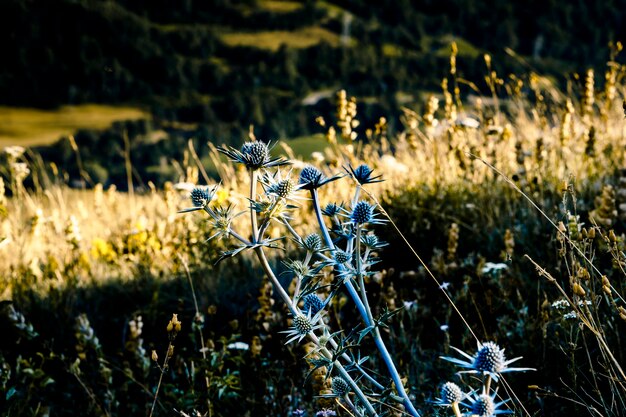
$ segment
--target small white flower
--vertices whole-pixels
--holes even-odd
[[[484,275],[485,274],[492,272],[499,272],[499,271],[508,269],[508,265],[504,263],[498,263],[486,262],[484,266],[481,271]]]
[[[316,151],[311,153],[311,159],[318,162],[323,162],[325,159],[324,155],[320,152]]]
[[[440,330],[444,331],[442,332],[447,332],[449,330],[449,326],[446,324],[444,324],[440,326]]]
[[[235,342],[227,345],[228,350],[229,349],[236,350],[241,350],[245,351],[249,350],[249,346],[247,343],[241,342]]]
[[[571,312],[564,314],[563,317],[564,319],[569,320],[576,319],[577,317],[577,313],[575,311],[571,311]]]

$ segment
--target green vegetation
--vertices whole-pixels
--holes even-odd
[[[73,134],[78,130],[103,130],[110,127],[114,122],[119,121],[138,119],[145,119],[150,117],[149,113],[136,108],[116,106],[94,105],[80,105],[78,106],[64,106],[55,110],[45,110],[29,108],[0,107],[0,146],[18,145],[23,146],[38,146],[51,144],[59,139]]]

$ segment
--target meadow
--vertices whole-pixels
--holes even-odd
[[[336,94],[336,112],[332,120],[316,119],[322,134],[301,139],[301,150],[293,152],[288,142],[273,145],[272,158],[282,156],[290,161],[256,191],[254,171],[275,173],[276,167],[233,162],[256,145],[211,150],[205,164],[195,157],[191,144],[178,166],[178,181],[134,192],[131,179],[128,193],[98,184],[91,189],[73,190],[62,176],[19,147],[5,147],[0,196],[0,327],[0,414],[10,416],[121,415],[242,416],[355,415],[407,415],[412,413],[398,397],[406,397],[423,416],[460,415],[441,386],[451,380],[467,393],[487,378],[485,389],[498,407],[477,412],[478,392],[463,397],[464,411],[489,416],[509,411],[516,416],[626,416],[626,355],[621,334],[626,324],[626,234],[626,141],[624,68],[612,57],[606,68],[581,74],[565,93],[542,75],[498,75],[485,54],[487,94],[460,95],[467,82],[456,77],[456,49],[453,45],[448,72],[440,90],[419,104],[403,108],[399,132],[390,136],[385,114],[372,126],[359,125],[358,100],[341,91]],[[357,356],[376,383],[355,377],[365,396],[341,385],[319,354],[321,342],[298,332],[293,306],[282,301],[280,287],[294,300],[299,289],[295,261],[305,254],[298,238],[315,231],[318,198],[335,233],[356,219],[354,189],[372,210],[367,218],[379,241],[365,241],[369,271],[357,280],[378,326],[364,327],[347,290],[335,284],[343,280],[335,251],[325,252],[311,274],[317,292],[332,303],[324,304],[323,325],[344,330],[333,339],[351,345],[342,352]],[[496,342],[517,367],[535,369],[516,373],[464,374],[446,359],[476,349],[477,343]],[[266,263],[255,245],[234,254],[233,231],[255,230],[256,217],[247,215],[251,204],[267,222]],[[302,188],[288,221],[274,213],[289,208],[263,205],[274,191],[271,183],[290,178]],[[384,356],[376,355],[380,336],[396,364],[399,380],[388,376]],[[315,167],[329,181],[307,195],[307,176]],[[374,172],[362,182],[354,169],[364,163]],[[227,226],[206,214],[229,213]],[[241,232],[241,241],[255,243],[254,233]],[[206,174],[208,161],[221,180]],[[295,330],[301,341],[285,344]],[[256,138],[251,130],[249,144],[265,138]]]
[[[79,129],[104,129],[110,126],[115,121],[123,120],[144,119],[150,116],[147,112],[137,108],[131,107],[97,105],[87,105],[65,106],[52,110],[44,110],[28,108],[0,107],[0,145],[4,147],[16,144],[23,146],[38,146],[50,144],[62,137],[71,135]]]

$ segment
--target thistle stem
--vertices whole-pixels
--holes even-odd
[[[415,408],[409,398],[405,390],[399,374],[382,338],[378,327],[374,327],[373,334],[375,343],[386,365],[391,376],[398,394],[403,398],[403,403],[408,413],[414,417],[421,417]],[[344,283],[350,295],[355,303],[364,322],[367,327],[374,325],[373,324],[371,311],[362,301],[352,283],[349,279],[345,279]],[[311,193],[313,208],[315,212],[317,220],[327,245],[333,251],[335,247],[327,229],[323,219],[320,207],[318,194],[315,188]],[[346,269],[339,264],[337,267],[340,271]]]
[[[249,169],[250,175],[250,202],[256,201],[257,187],[257,183],[258,175],[257,171],[253,169]],[[251,208],[250,211],[251,224],[252,234],[252,243],[258,243],[258,225],[257,214],[255,210]]]
[[[462,415],[459,407],[459,403],[458,402],[454,402],[453,404],[452,402],[452,407],[455,414],[455,417],[461,417]]]
[[[278,280],[270,266],[262,247],[255,247],[255,251],[260,262],[265,272],[272,282],[278,293],[294,316],[300,313],[290,298],[288,294],[284,289]],[[334,362],[334,367],[337,368],[341,376],[349,383],[356,394],[367,409],[369,414],[375,417],[378,416],[370,402],[351,376],[350,376],[341,363],[336,359]],[[318,337],[311,331],[308,335],[315,344],[320,347],[320,351],[326,358],[331,359],[333,358],[332,353],[320,345]]]

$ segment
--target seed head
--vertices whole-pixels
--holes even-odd
[[[366,201],[359,201],[354,207],[350,217],[353,223],[358,224],[362,224],[367,223],[372,221],[373,217],[373,213],[374,207]]]
[[[324,306],[324,301],[320,297],[315,294],[309,294],[304,297],[304,301],[303,310],[306,313],[310,312],[311,315],[316,315]]]
[[[342,397],[348,393],[350,392],[350,387],[348,383],[341,377],[333,377],[331,381],[331,388],[334,394],[335,394]]]

